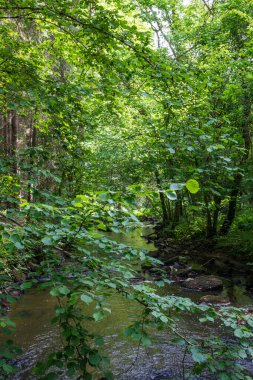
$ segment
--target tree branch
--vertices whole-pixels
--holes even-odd
[[[8,11],[15,10],[30,10],[34,12],[38,11],[39,12],[45,9],[41,8],[39,8],[29,7],[30,6],[22,7],[16,6],[14,7],[0,7],[0,10]]]
[[[23,225],[12,218],[11,217],[7,217],[7,216],[0,212],[0,216],[6,219],[7,220],[11,221],[12,223],[22,228],[23,229],[25,229],[25,225],[24,227]],[[52,248],[55,249],[62,253],[69,255],[69,252],[66,251],[59,247],[55,246]],[[31,234],[37,237],[39,236],[35,233],[36,232],[31,231],[29,231]]]
[[[212,6],[211,8],[206,0],[202,0],[203,3],[210,13],[212,13]]]
[[[47,14],[50,13],[55,16],[59,16],[64,18],[84,27],[92,29],[121,43],[133,51],[138,55],[151,66],[155,68],[156,66],[151,60],[146,57],[146,52],[139,50],[131,41],[127,41],[112,33],[106,30],[104,30],[92,24],[87,23],[65,12],[60,12],[62,11],[57,12],[51,9],[38,8],[28,7],[15,7],[0,7],[0,10],[8,11],[15,10],[29,10],[33,12],[42,14],[45,10]],[[0,16],[0,18],[22,18],[27,16],[25,15],[19,15],[15,16]]]

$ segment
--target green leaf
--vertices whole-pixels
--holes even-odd
[[[70,293],[70,292],[69,288],[64,285],[60,287],[59,288],[58,290],[61,295],[66,295]]]
[[[19,242],[17,242],[14,244],[17,249],[22,250],[26,247]]]
[[[55,297],[58,297],[59,296],[59,292],[58,288],[54,287],[56,288],[51,289],[50,294],[51,295]]]
[[[107,228],[104,223],[100,222],[97,226],[98,229],[105,231],[107,230]]]
[[[166,316],[162,315],[161,314],[160,319],[161,321],[165,323],[168,323],[168,318]]]
[[[5,319],[6,325],[7,325],[14,328],[16,327],[16,323],[11,320],[12,319],[6,318]]]
[[[89,201],[89,197],[85,195],[80,194],[79,193],[76,197],[77,200],[82,200],[80,201],[85,202]]]
[[[192,357],[194,361],[198,363],[202,363],[206,361],[208,359],[200,352],[198,347],[192,347],[191,350]]]
[[[60,315],[65,313],[67,309],[63,307],[58,307],[58,309],[57,307],[55,311],[56,315]]]
[[[15,372],[15,368],[11,366],[6,363],[5,362],[2,366],[3,369],[5,373],[9,374]]]
[[[85,294],[82,294],[80,298],[81,300],[87,304],[89,304],[93,302],[93,299],[89,296]]]
[[[102,311],[98,311],[94,313],[93,316],[93,317],[95,321],[99,321],[103,319],[104,319],[104,312]]]
[[[235,336],[239,338],[243,338],[244,337],[244,333],[241,329],[237,328],[239,329],[235,329],[234,334]]]
[[[190,193],[195,194],[199,191],[200,187],[199,188],[199,183],[195,180],[193,179],[191,179],[186,182],[186,187]]]
[[[248,317],[245,318],[250,327],[252,327],[253,329],[253,318],[251,317],[246,316]]]
[[[42,239],[42,243],[45,245],[53,245],[54,244],[51,238],[50,237],[46,237]]]
[[[238,352],[238,356],[242,359],[248,358],[247,357],[247,355],[246,350],[242,349],[241,348]]]
[[[89,353],[88,357],[89,363],[92,366],[98,366],[98,364],[99,364],[101,360],[101,356],[97,353]]]
[[[96,337],[95,342],[97,346],[101,346],[104,345],[104,339],[101,337],[98,338],[97,339]]]
[[[175,191],[171,191],[167,190],[166,192],[165,190],[165,193],[168,199],[171,200],[175,200],[177,199],[177,195]]]
[[[25,248],[26,247],[22,244],[21,240],[21,237],[17,234],[13,233],[15,234],[10,235],[10,239],[13,244],[14,244],[16,248],[21,250]]]
[[[104,202],[108,201],[109,197],[110,198],[108,194],[109,193],[101,193],[100,195],[99,193],[98,199]]]
[[[70,292],[69,288],[68,288],[64,285],[60,287],[56,287],[51,290],[50,293],[52,296],[56,296],[56,297],[60,296],[64,296],[69,294]]]
[[[7,294],[5,295],[4,295],[7,301],[11,303],[15,303],[17,300],[17,298],[12,296],[12,295]]]
[[[230,375],[229,375],[225,373],[221,373],[219,376],[221,380],[231,380],[231,379]]]
[[[118,286],[114,283],[110,282],[106,282],[106,285],[111,288],[116,289],[117,287]]]
[[[33,286],[33,282],[31,281],[27,282],[23,282],[25,283],[21,284],[20,289],[23,290],[31,288]]]
[[[77,208],[81,208],[84,206],[82,205],[84,204],[75,202],[74,201],[73,206]]]
[[[152,343],[150,339],[146,336],[142,336],[141,341],[142,344],[147,347],[148,345],[149,347]]]
[[[14,233],[15,234],[10,235],[10,239],[15,245],[16,242],[20,242],[20,236],[19,235]]]
[[[184,184],[182,183],[172,183],[170,186],[170,190],[174,191],[179,190],[181,190],[184,186]]]
[[[125,328],[123,332],[125,333],[123,334],[127,337],[129,337],[134,333],[134,329],[130,327],[126,328]]]

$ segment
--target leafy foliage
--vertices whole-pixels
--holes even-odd
[[[5,291],[6,285],[25,272],[28,279],[19,285],[22,292],[36,285],[42,275],[50,280],[43,285],[57,301],[54,322],[58,324],[65,342],[62,348],[36,367],[36,374],[43,379],[55,379],[65,368],[69,377],[77,375],[81,379],[92,379],[89,367],[97,367],[108,379],[107,360],[99,350],[104,341],[85,328],[85,323],[99,323],[110,311],[110,297],[113,291],[140,304],[142,309],[141,317],[125,330],[125,335],[146,346],[151,344],[149,327],[167,328],[174,333],[192,356],[195,375],[207,370],[222,379],[248,379],[242,367],[233,365],[233,373],[228,363],[252,355],[252,320],[235,309],[215,309],[197,305],[188,299],[158,295],[156,288],[167,282],[159,263],[146,253],[105,238],[104,231],[122,232],[141,225],[136,215],[158,215],[167,231],[173,231],[175,236],[204,234],[209,238],[225,235],[235,237],[239,229],[251,231],[251,218],[235,219],[239,207],[243,213],[252,204],[252,182],[251,145],[253,80],[252,65],[252,2],[243,0],[191,1],[114,0],[110,1],[0,0],[0,126],[0,160],[1,301],[1,327],[8,335],[12,326],[3,307],[16,299]],[[202,324],[217,320],[235,333],[231,343],[213,338],[204,342],[182,336],[177,326],[177,315],[187,312],[196,313]],[[156,267],[162,278],[152,284],[135,284],[133,280],[141,266]],[[0,367],[4,377],[13,372],[11,361],[17,350],[9,340],[1,351]],[[248,249],[253,244],[249,238]]]

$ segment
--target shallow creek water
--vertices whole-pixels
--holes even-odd
[[[170,380],[183,379],[182,371],[183,351],[180,347],[175,347],[170,343],[172,336],[168,331],[158,332],[152,332],[152,345],[147,348],[140,347],[123,336],[122,329],[128,326],[140,312],[140,306],[132,301],[123,298],[116,294],[111,297],[112,312],[103,320],[95,324],[96,333],[105,337],[105,344],[104,351],[110,358],[115,379],[122,380],[160,380],[165,379]],[[12,339],[23,348],[23,353],[17,360],[20,371],[11,378],[15,380],[28,380],[35,379],[29,371],[37,361],[46,358],[47,354],[61,345],[60,336],[57,326],[51,324],[50,321],[54,314],[55,299],[49,295],[47,291],[34,289],[25,293],[13,307],[8,316],[18,325]],[[204,330],[197,317],[187,315],[180,323],[180,332],[186,336],[209,336],[213,334],[223,335],[220,327],[212,324],[206,325]],[[156,249],[152,244],[148,244],[141,236],[149,233],[150,229],[146,227],[126,234],[109,234],[108,237],[137,248],[145,248],[150,251]],[[242,287],[232,286],[224,288],[224,294],[232,291],[234,295],[240,295],[234,298],[236,306],[248,306],[253,305],[253,301],[246,293]],[[189,297],[196,301],[204,294],[187,291],[179,286],[172,284],[163,289],[164,294],[171,294]],[[59,379],[69,379],[63,374]],[[94,378],[99,379],[95,373]]]

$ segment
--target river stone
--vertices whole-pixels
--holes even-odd
[[[194,278],[190,278],[183,282],[183,286],[189,289],[195,290],[198,291],[210,291],[219,290],[223,288],[223,283],[221,279],[213,275],[204,275]]]
[[[206,295],[200,298],[200,300],[201,303],[216,305],[228,306],[231,305],[230,299],[226,297],[218,295]]]

